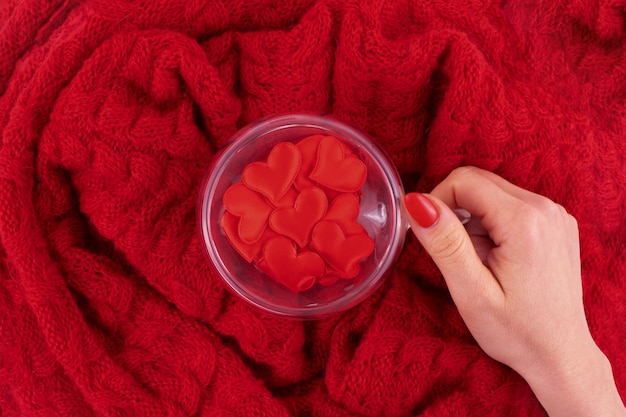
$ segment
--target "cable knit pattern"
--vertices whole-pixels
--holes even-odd
[[[266,316],[229,294],[205,257],[196,227],[196,201],[201,181],[214,153],[244,124],[277,111],[328,111],[364,129],[390,153],[408,190],[428,191],[459,165],[477,165],[563,205],[579,220],[586,310],[593,336],[612,362],[619,390],[626,398],[626,302],[626,212],[626,0],[540,0],[536,1],[420,0],[6,0],[0,9],[0,416],[544,416],[544,411],[520,376],[486,356],[474,342],[451,301],[440,273],[414,239],[409,238],[400,260],[381,289],[355,309],[318,322],[297,322]]]

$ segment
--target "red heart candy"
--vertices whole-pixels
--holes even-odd
[[[325,266],[323,259],[317,254],[313,252],[303,252],[298,254],[294,243],[286,237],[277,237],[270,240],[266,243],[263,251],[266,268],[270,273],[270,276],[294,292],[299,292],[304,291],[310,288],[315,284],[316,280],[324,274]]]
[[[296,145],[302,156],[302,165],[294,181],[294,185],[299,191],[310,186],[318,185],[310,179],[309,176],[313,170],[317,161],[318,147],[321,140],[326,137],[322,135],[313,135],[299,141]],[[340,141],[345,156],[346,155],[353,155],[350,149]]]
[[[318,283],[324,286],[331,286],[338,282],[341,277],[337,274],[333,272],[328,272],[318,280]]]
[[[336,270],[330,267],[327,271],[327,273],[336,275],[343,279],[348,279],[353,278],[359,274],[360,270],[360,263],[355,263],[351,268],[346,271],[342,271]]]
[[[273,272],[272,272],[267,264],[266,260],[262,257],[261,258],[255,265],[258,269],[266,275],[271,276],[274,280],[278,280],[273,276]]]
[[[343,192],[355,192],[361,189],[365,182],[367,177],[367,169],[365,165],[361,160],[354,156],[349,154],[345,154],[341,143],[338,139],[329,136],[322,139],[318,146],[318,152],[316,164],[309,178],[333,190]]]
[[[312,228],[319,220],[323,218],[328,206],[327,198],[324,192],[320,189],[316,187],[310,187],[305,189],[301,192],[296,200],[293,208],[279,208],[273,211],[269,218],[269,224],[272,229],[278,233],[291,238],[301,247],[307,246]]]
[[[242,174],[242,182],[251,189],[259,192],[267,197],[270,201],[274,203],[280,200],[291,187],[301,165],[301,156],[299,151],[295,145],[289,142],[281,142],[274,146],[269,154],[266,162],[254,162],[248,165],[244,170]]]
[[[231,245],[247,262],[251,262],[260,258],[262,254],[262,248],[269,239],[280,236],[268,227],[259,240],[253,244],[249,244],[243,241],[239,236],[238,227],[240,218],[226,211],[223,214],[220,222],[227,239]]]
[[[374,249],[374,241],[366,234],[359,234],[350,236],[346,236],[338,224],[332,221],[323,220],[317,223],[313,229],[311,236],[311,247],[317,251],[326,261],[330,265],[339,272],[342,277],[348,278],[357,274],[352,275],[359,262],[364,259],[372,253]]]
[[[238,228],[238,235],[244,243],[252,244],[258,241],[266,228],[268,219],[272,211],[272,207],[266,202],[264,198],[241,183],[237,183],[228,188],[223,197],[223,203],[227,211],[236,216],[240,217]]]
[[[283,197],[278,201],[275,202],[275,207],[279,208],[284,207],[294,207],[295,202],[299,194],[297,190],[295,188],[291,187],[290,187]]]
[[[339,195],[333,200],[328,209],[325,220],[333,220],[340,226],[346,235],[361,234],[366,233],[365,229],[360,224],[356,222],[360,211],[360,199],[358,195],[351,193],[345,193]]]
[[[313,135],[299,141],[296,145],[302,156],[302,163],[299,171],[294,181],[294,185],[298,190],[302,190],[305,188],[316,185],[314,182],[309,179],[309,176],[315,166],[317,158],[317,153],[319,142],[325,137],[322,135]]]

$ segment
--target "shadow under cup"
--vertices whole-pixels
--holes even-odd
[[[212,165],[201,190],[199,205],[199,221],[207,252],[216,270],[233,292],[264,311],[287,317],[306,319],[320,318],[352,307],[362,301],[378,287],[397,258],[402,247],[407,229],[407,224],[401,209],[403,191],[397,171],[384,151],[363,133],[329,115],[297,114],[287,114],[268,118],[252,123],[235,134],[232,141],[214,157]],[[374,252],[361,263],[360,273],[354,279],[341,279],[331,286],[314,285],[311,289],[298,293],[293,292],[263,273],[256,267],[242,258],[229,243],[220,225],[220,220],[224,211],[223,196],[228,187],[240,181],[242,172],[249,163],[256,161],[265,161],[273,146],[281,142],[297,142],[311,135],[335,136],[350,148],[354,154],[364,162],[367,168],[367,178],[362,190],[358,221],[374,241]]]

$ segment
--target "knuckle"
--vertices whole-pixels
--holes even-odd
[[[470,175],[473,175],[475,172],[474,168],[470,166],[462,166],[456,168],[450,173],[448,177],[451,181],[456,182],[465,178]]]
[[[530,244],[540,239],[544,231],[546,225],[545,218],[541,210],[529,204],[521,204],[516,215],[519,220],[521,228],[519,230]]]
[[[524,225],[528,225],[536,221],[539,211],[529,204],[525,203],[521,203],[517,209],[516,215]]]
[[[431,255],[441,259],[451,259],[460,258],[460,256],[463,252],[464,248],[464,241],[453,228],[447,228],[439,233],[432,243],[432,251]]]
[[[560,206],[549,199],[544,197],[541,197],[538,202],[538,208],[541,213],[545,216],[549,218],[556,218],[562,215],[561,209],[565,209]]]

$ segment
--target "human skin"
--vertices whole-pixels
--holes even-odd
[[[477,342],[488,355],[514,369],[527,381],[540,402],[551,417],[570,416],[626,416],[626,410],[617,390],[609,361],[593,340],[587,323],[583,306],[578,228],[576,220],[561,206],[544,197],[518,187],[490,172],[474,167],[463,167],[454,171],[428,195],[412,193],[406,195],[405,204],[412,230],[442,273],[454,301],[465,323]],[[458,208],[467,209],[472,215],[472,220],[464,228],[452,210]]]

